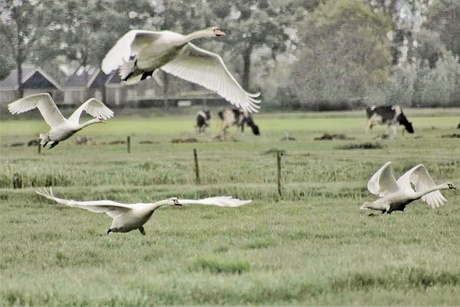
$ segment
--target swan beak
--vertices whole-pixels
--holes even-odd
[[[223,32],[219,29],[215,29],[214,32],[215,36],[225,36],[225,33]]]
[[[105,124],[106,123],[104,119],[101,117],[99,117],[99,123],[101,123]]]

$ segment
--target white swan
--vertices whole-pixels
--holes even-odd
[[[435,208],[442,206],[446,200],[440,192],[441,189],[457,189],[449,182],[436,185],[426,168],[422,163],[412,168],[403,175],[396,181],[391,166],[391,162],[387,162],[372,176],[368,183],[367,187],[370,192],[381,197],[373,202],[366,202],[359,209],[366,210],[379,210],[383,213],[390,213],[393,211],[404,211],[405,207],[410,203],[421,198],[425,202],[432,207]]]
[[[118,68],[121,78],[128,84],[134,84],[149,77],[158,69],[174,75],[178,77],[198,84],[216,92],[231,103],[250,112],[258,112],[260,100],[256,99],[261,93],[253,94],[246,92],[231,74],[220,56],[216,54],[200,48],[189,42],[198,38],[221,36],[226,35],[215,26],[186,35],[170,31],[162,31],[156,32],[141,30],[131,30],[121,37],[104,58],[101,65],[103,72],[107,74]]]
[[[165,206],[172,205],[179,206],[191,204],[214,205],[224,207],[238,207],[250,203],[252,200],[241,200],[226,196],[219,196],[196,200],[171,198],[151,203],[146,203],[124,204],[108,200],[88,201],[78,201],[63,199],[55,197],[50,186],[50,190],[42,189],[35,192],[49,199],[68,206],[80,208],[99,213],[103,212],[113,218],[112,226],[107,230],[107,235],[111,232],[128,232],[137,229],[145,236],[145,231],[143,226],[151,217],[156,209]]]
[[[35,108],[38,108],[45,120],[51,128],[51,129],[48,133],[39,135],[41,145],[45,146],[50,141],[50,149],[57,145],[60,141],[67,139],[80,130],[92,124],[99,123],[103,123],[105,119],[111,118],[114,113],[100,101],[94,98],[89,99],[85,102],[77,109],[73,113],[68,119],[64,118],[51,96],[47,93],[41,93],[28,96],[8,104],[9,111],[13,114],[19,114]],[[84,110],[89,114],[96,118],[88,121],[82,124],[79,124],[80,117],[83,110]]]

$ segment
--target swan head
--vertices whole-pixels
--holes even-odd
[[[360,208],[360,210],[371,210],[369,206],[373,203],[371,202],[365,202]]]
[[[182,205],[177,197],[173,197],[169,199],[170,203],[170,205],[177,206],[182,206]]]
[[[451,183],[452,182],[449,182],[445,183],[445,184],[448,190],[449,189],[456,189],[458,188]]]
[[[376,210],[384,212],[386,212],[390,209],[389,208],[387,205],[377,202],[366,202],[359,208],[362,210]]]
[[[98,122],[101,123],[105,124],[105,122],[104,118],[100,117],[98,117]]]
[[[225,36],[225,33],[221,31],[218,27],[212,27],[208,29],[210,30],[212,34],[211,36],[217,36],[217,37],[221,36]]]

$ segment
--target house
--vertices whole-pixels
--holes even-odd
[[[127,89],[124,85],[124,82],[116,72],[112,72],[108,77],[105,82],[106,94],[105,100],[109,105],[116,106],[124,105],[123,104],[126,99],[127,95]]]
[[[94,97],[111,105],[119,105],[121,100],[125,95],[123,85],[117,74],[113,73],[109,75],[104,74],[99,68],[90,68],[89,70],[79,69],[73,74],[69,78],[65,83],[64,88],[64,103],[74,105],[85,101],[90,98]]]
[[[116,72],[106,75],[97,67],[86,69],[79,69],[68,78],[63,87],[43,70],[32,65],[23,65],[23,76],[24,96],[46,92],[50,93],[58,105],[78,105],[90,98],[94,97],[113,107],[138,107],[142,108],[163,107],[167,99],[169,107],[211,106],[221,105],[224,99],[215,93],[200,86],[170,75],[162,81],[166,84],[160,85],[153,77],[134,85],[126,85]],[[5,106],[18,98],[17,70],[13,70],[7,78],[0,82],[0,106]],[[166,88],[168,89],[165,95]]]
[[[63,97],[63,88],[56,80],[40,68],[28,64],[22,66],[23,73],[22,78],[24,93],[24,97],[33,94],[46,92],[51,94],[56,101],[62,101]],[[19,98],[19,92],[18,94],[19,85],[17,78],[17,69],[13,69],[7,77],[0,82],[0,106],[5,106],[9,103]]]

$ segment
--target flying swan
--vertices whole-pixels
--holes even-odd
[[[396,181],[391,166],[391,162],[387,162],[372,176],[367,185],[369,191],[373,194],[380,196],[380,198],[373,202],[366,202],[359,209],[366,210],[378,210],[389,214],[393,211],[404,211],[405,207],[410,203],[421,198],[425,202],[432,207],[435,208],[442,206],[446,200],[440,192],[441,189],[456,189],[451,182],[447,182],[436,186],[434,181],[423,164],[420,164],[412,168],[403,175]]]
[[[253,94],[246,92],[231,74],[220,55],[200,48],[190,42],[194,39],[226,35],[218,27],[211,27],[185,35],[170,31],[161,31],[157,32],[142,30],[131,30],[121,37],[104,58],[101,65],[103,72],[107,74],[118,68],[121,78],[128,84],[134,84],[151,76],[159,69],[183,79],[200,85],[210,90],[214,91],[237,107],[252,112],[258,112],[260,100],[256,99],[261,93]]]
[[[51,96],[47,93],[41,93],[24,97],[9,104],[8,108],[11,114],[19,114],[35,108],[38,108],[46,122],[52,128],[48,133],[39,135],[40,143],[44,148],[49,141],[51,148],[55,147],[59,142],[67,139],[80,130],[90,125],[97,123],[103,123],[107,119],[113,117],[113,111],[111,110],[100,101],[94,98],[89,99],[85,102],[77,109],[73,113],[68,119],[64,118]],[[89,114],[96,118],[88,121],[82,124],[79,123],[80,117],[83,110]]]
[[[36,193],[56,202],[72,207],[76,207],[99,213],[105,213],[114,219],[112,224],[107,231],[107,235],[111,232],[121,232],[123,233],[138,229],[142,235],[146,235],[143,226],[151,217],[156,209],[165,206],[179,206],[191,204],[213,205],[223,207],[238,207],[250,203],[252,200],[241,200],[226,196],[220,196],[207,198],[196,200],[171,198],[151,203],[145,203],[125,204],[116,202],[109,200],[87,201],[79,201],[63,199],[55,197],[50,186],[49,191],[45,189],[36,190]]]

